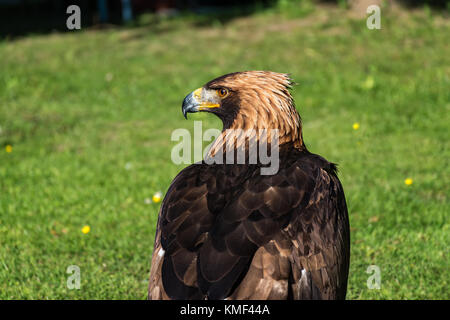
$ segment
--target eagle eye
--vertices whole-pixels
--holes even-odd
[[[217,89],[217,94],[218,92],[219,97],[223,98],[228,95],[229,91],[225,88],[219,88],[221,89]]]

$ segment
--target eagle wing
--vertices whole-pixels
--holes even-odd
[[[322,169],[318,164],[331,166],[328,162],[305,156],[287,164],[275,175],[270,176],[260,175],[260,169],[247,165],[215,166],[197,164],[184,169],[174,180],[162,204],[157,229],[151,269],[149,293],[150,299],[258,299],[319,298],[333,297],[331,293],[323,294],[338,286],[337,275],[332,272],[343,272],[337,267],[343,255],[340,251],[346,250],[346,233],[339,221],[345,221],[346,214],[337,212],[342,209],[335,206],[341,202],[330,197],[341,197],[340,191],[331,187],[332,181],[338,181],[334,174]],[[316,258],[320,252],[323,256],[323,261]],[[333,232],[329,235],[322,235],[323,232]],[[345,216],[342,220],[337,215]]]
[[[331,171],[320,168],[316,180],[316,186],[310,198],[308,206],[298,214],[294,216],[286,231],[288,237],[292,243],[291,252],[292,269],[291,280],[293,299],[334,299],[345,299],[349,266],[350,252],[350,237],[348,216],[345,198],[342,186],[333,169]]]
[[[345,198],[342,186],[336,174],[336,169],[334,165],[326,162],[323,158],[313,155],[304,161],[312,161],[320,164],[319,168],[302,164],[302,168],[313,168],[315,185],[306,207],[300,206],[296,208],[292,214],[288,225],[273,237],[268,243],[257,250],[253,258],[249,269],[244,278],[230,298],[239,300],[246,299],[258,300],[273,299],[294,299],[298,300],[315,299],[345,299],[349,266],[350,252],[350,240],[348,216]]]

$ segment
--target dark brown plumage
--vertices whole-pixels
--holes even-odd
[[[261,175],[262,164],[215,164],[197,163],[182,170],[173,181],[161,206],[154,246],[149,287],[149,299],[345,299],[350,251],[348,217],[344,193],[336,173],[336,166],[318,155],[308,152],[303,143],[300,120],[289,92],[290,80],[285,74],[253,71],[226,75],[210,82],[185,99],[182,112],[209,111],[222,118],[224,125],[224,139],[241,139],[225,133],[229,128],[275,128],[280,130],[279,171],[273,175]],[[211,150],[217,150],[223,146],[216,143]],[[198,106],[193,108],[190,100],[195,99]]]

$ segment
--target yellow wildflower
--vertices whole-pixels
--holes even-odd
[[[375,82],[372,76],[368,76],[362,85],[363,88],[367,90],[370,90],[374,87],[375,83]]]
[[[152,199],[154,203],[159,203],[161,200],[162,195],[161,192],[158,192],[154,194],[152,198]]]

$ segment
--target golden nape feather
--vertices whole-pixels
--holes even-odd
[[[292,82],[287,74],[261,71],[248,71],[225,75],[209,82],[185,97],[182,107],[183,115],[201,111],[213,113],[223,121],[223,131],[212,146],[209,156],[213,157],[220,151],[227,153],[231,152],[228,142],[233,141],[231,147],[249,149],[252,145],[249,141],[260,143],[264,136],[265,142],[277,148],[277,171],[266,175],[263,170],[268,166],[257,153],[256,161],[250,161],[248,154],[245,163],[224,163],[203,161],[189,166],[181,171],[172,182],[160,208],[152,260],[148,299],[344,299],[346,294],[350,252],[350,233],[345,196],[334,165],[318,155],[310,153],[303,143],[301,121],[290,93]],[[277,139],[269,139],[270,135],[260,135],[261,130],[277,131]]]

